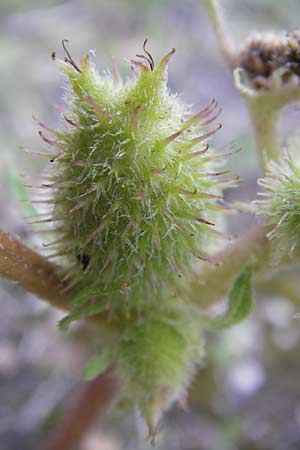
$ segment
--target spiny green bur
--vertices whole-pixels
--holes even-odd
[[[290,255],[294,252],[299,251],[300,237],[299,229],[300,225],[300,159],[297,155],[299,143],[296,143],[295,148],[284,150],[279,162],[270,161],[267,168],[266,177],[259,180],[259,185],[264,188],[264,192],[260,193],[262,200],[255,202],[259,214],[266,215],[271,229],[267,236],[274,242],[274,260],[279,261],[283,256]]]
[[[161,413],[175,400],[180,400],[184,401],[186,390],[197,365],[203,360],[203,341],[199,339],[199,324],[193,317],[189,308],[180,307],[176,309],[166,310],[164,315],[157,311],[152,311],[144,317],[127,328],[121,340],[118,352],[118,357],[120,372],[123,377],[124,385],[128,387],[129,393],[138,403],[147,422],[150,436],[154,436]]]
[[[193,116],[179,98],[167,89],[167,65],[174,51],[169,52],[156,66],[144,43],[145,54],[129,61],[139,73],[124,82],[110,74],[99,74],[89,56],[85,56],[79,68],[68,53],[64,61],[58,60],[68,80],[66,99],[69,106],[69,111],[63,131],[53,131],[55,139],[50,139],[40,133],[44,140],[59,151],[53,156],[54,165],[49,186],[53,203],[51,218],[55,224],[58,239],[53,244],[57,256],[63,258],[66,275],[72,289],[71,312],[61,323],[66,326],[73,320],[107,311],[114,320],[120,324],[120,331],[111,350],[113,360],[131,396],[138,404],[148,424],[150,433],[154,434],[161,411],[183,395],[197,364],[201,363],[203,346],[199,339],[198,322],[187,299],[181,299],[179,278],[188,272],[197,259],[206,259],[211,240],[216,240],[215,222],[220,210],[218,202],[223,184],[216,169],[219,164],[217,155],[211,153],[207,140],[219,129],[219,125],[209,131],[205,129],[218,115],[216,102],[212,101],[209,106]]]

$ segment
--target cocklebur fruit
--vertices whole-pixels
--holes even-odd
[[[58,132],[39,124],[55,137],[50,139],[40,132],[42,137],[55,151],[51,158],[53,164],[49,182],[42,185],[48,189],[53,206],[48,217],[40,222],[52,222],[57,238],[50,246],[56,249],[54,254],[63,264],[67,289],[71,295],[70,306],[71,312],[60,324],[67,327],[72,320],[105,312],[114,322],[115,338],[104,359],[114,363],[130,393],[148,423],[150,434],[154,436],[160,415],[173,401],[181,397],[203,355],[203,342],[199,340],[198,317],[186,299],[181,298],[180,284],[197,259],[205,260],[209,258],[207,253],[220,234],[214,225],[223,211],[221,204],[223,187],[233,186],[237,180],[223,180],[219,170],[221,154],[212,153],[208,141],[221,126],[207,129],[221,112],[214,99],[208,107],[193,115],[180,99],[167,89],[167,67],[174,50],[165,55],[156,66],[150,53],[146,49],[144,42],[144,54],[130,60],[132,66],[140,72],[124,82],[116,75],[98,73],[89,55],[85,56],[78,67],[62,42],[67,55],[64,61],[58,61],[67,78],[66,99],[70,111],[64,117],[65,127]]]
[[[268,162],[266,176],[257,182],[265,191],[258,193],[263,199],[255,202],[258,214],[262,214],[266,216],[270,227],[268,237],[273,241],[274,247],[275,260],[280,261],[284,256],[291,255],[299,250],[300,240],[300,235],[299,231],[300,225],[300,159],[298,155],[297,142],[290,148],[284,149],[278,162],[272,161]]]
[[[53,243],[57,256],[63,257],[79,294],[72,299],[73,310],[88,308],[96,313],[106,308],[115,314],[141,310],[144,304],[161,301],[170,288],[175,288],[179,276],[187,272],[196,258],[205,259],[210,238],[215,241],[215,221],[218,215],[222,184],[218,170],[218,155],[211,154],[207,141],[221,126],[206,132],[207,127],[219,113],[213,115],[217,105],[215,101],[191,118],[187,107],[167,89],[167,66],[173,50],[155,66],[149,56],[130,61],[141,71],[139,75],[124,82],[115,79],[109,74],[99,75],[89,56],[85,56],[79,68],[69,57],[59,62],[69,81],[66,98],[70,109],[67,117],[67,129],[54,133],[57,139],[51,140],[42,135],[46,141],[56,149],[49,187],[54,204],[50,219],[56,224],[58,239]]]
[[[186,304],[169,305],[164,312],[152,310],[147,313],[144,317],[128,326],[119,343],[117,358],[117,366],[129,396],[135,399],[147,424],[151,439],[155,436],[161,414],[176,400],[180,402],[185,397],[186,391],[197,367],[202,362],[204,355],[204,341],[199,332],[199,321],[197,316]]]

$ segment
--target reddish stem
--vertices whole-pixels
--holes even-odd
[[[0,277],[16,282],[27,291],[31,292],[39,297],[44,299],[55,306],[62,309],[67,309],[68,297],[61,292],[64,286],[58,276],[57,271],[57,267],[51,263],[45,258],[30,249],[4,231],[0,230]]]
[[[112,368],[108,368],[103,374],[99,375],[93,380],[89,382],[83,382],[74,400],[71,404],[54,434],[50,439],[47,446],[42,450],[71,450],[78,447],[82,439],[95,420],[97,418],[107,412],[114,402],[116,398],[118,389],[118,382],[115,374]]]

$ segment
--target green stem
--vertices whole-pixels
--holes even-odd
[[[33,293],[59,309],[68,310],[68,296],[63,293],[64,285],[60,280],[57,271],[58,267],[51,263],[45,258],[36,253],[25,246],[6,232],[0,230],[0,276],[17,283],[27,291]]]
[[[72,292],[65,292],[66,286],[62,282],[58,275],[59,267],[51,263],[45,258],[30,249],[4,231],[0,230],[0,277],[15,282],[28,292],[32,293],[57,308],[66,311],[70,311],[69,303]],[[101,326],[108,332],[114,332],[120,325],[108,317],[108,313],[101,313],[90,318],[91,322]]]
[[[259,97],[254,100],[248,101],[248,106],[254,130],[260,162],[264,173],[266,172],[266,167],[269,160],[277,160],[280,155],[280,142],[278,130],[278,120],[279,112],[277,108],[273,106],[272,98],[259,98]]]
[[[271,245],[266,236],[268,229],[263,225],[258,225],[230,244],[221,252],[214,256],[216,264],[205,264],[202,269],[193,271],[185,282],[183,289],[185,295],[189,302],[204,308],[214,304],[226,295],[234,280],[246,263],[252,258],[256,260],[255,273],[258,282],[264,277],[273,274],[289,264],[300,264],[300,258],[299,254],[292,260],[288,258],[279,266],[274,268],[270,263],[270,255]],[[62,284],[57,274],[57,267],[4,232],[0,230],[0,277],[16,282],[26,290],[45,300],[54,307],[61,309],[68,310],[69,299],[72,293],[67,294],[61,292]],[[87,321],[100,326],[109,332],[121,331],[120,324],[113,321],[108,315],[103,313],[93,317]]]
[[[48,441],[46,446],[42,446],[44,450],[71,450],[78,447],[78,446],[95,420],[104,414],[112,406],[116,399],[119,389],[119,382],[113,369],[110,368],[90,382],[82,382],[77,391],[75,395],[75,399],[65,415],[60,422],[57,429]]]
[[[225,22],[223,18],[223,12],[220,4],[218,0],[204,0],[204,5],[210,17],[213,26],[221,49],[227,61],[233,69],[236,65],[236,59],[234,50],[233,45],[225,26]]]
[[[284,107],[292,103],[300,102],[300,90],[298,86],[279,87],[264,91],[256,90],[252,85],[245,72],[239,68],[234,69],[234,79],[236,88],[244,98],[247,104],[253,126],[257,144],[257,148],[261,163],[261,166],[265,174],[267,164],[269,160],[276,160],[280,157],[281,151],[280,139],[278,125],[279,114]],[[276,76],[280,77],[280,73]]]
[[[205,264],[201,271],[197,270],[192,272],[186,285],[186,295],[190,302],[201,308],[207,308],[226,296],[234,280],[244,266],[251,258],[255,258],[256,263],[255,272],[259,275],[272,269],[269,264],[270,243],[266,236],[266,229],[264,225],[260,225],[255,227],[226,247],[225,250],[219,253],[214,258],[217,264]]]

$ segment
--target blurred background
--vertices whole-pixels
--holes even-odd
[[[31,246],[42,245],[24,218],[30,211],[21,200],[30,195],[22,189],[22,178],[25,173],[29,183],[37,183],[48,159],[30,157],[21,147],[37,150],[45,149],[37,134],[38,129],[32,118],[32,113],[49,126],[58,125],[59,112],[63,107],[61,74],[49,56],[54,49],[62,57],[61,39],[70,39],[69,48],[76,61],[89,49],[96,49],[96,60],[100,71],[111,67],[111,56],[115,57],[124,77],[131,73],[125,58],[140,52],[145,37],[149,37],[149,49],[157,61],[174,46],[177,50],[169,66],[169,86],[197,111],[215,96],[224,109],[222,116],[223,128],[216,136],[216,146],[231,144],[243,151],[231,157],[229,164],[235,174],[239,174],[243,181],[239,189],[227,193],[228,199],[248,200],[255,197],[259,168],[246,108],[234,88],[231,74],[223,59],[201,0],[62,0],[0,0],[0,226]],[[189,393],[189,408],[186,413],[175,407],[167,414],[155,448],[162,450],[300,450],[300,321],[299,317],[300,307],[297,296],[264,295],[258,291],[255,312],[246,322],[229,330],[208,336],[206,365],[198,374]],[[32,450],[41,449],[63,413],[63,408],[74,395],[80,378],[80,370],[92,350],[77,330],[64,336],[55,326],[61,314],[9,282],[0,279],[0,450]],[[292,30],[299,26],[300,0],[223,0],[229,29],[238,45],[242,43],[251,31],[258,30],[283,29]],[[82,443],[80,450],[142,450],[148,448],[143,427],[137,413],[119,407],[93,427]],[[281,123],[284,139],[289,138],[298,125],[300,110],[294,106],[287,110]],[[250,226],[254,221],[250,215],[230,217],[229,231],[237,232]]]

